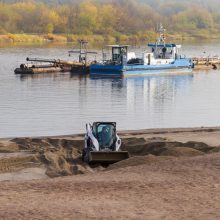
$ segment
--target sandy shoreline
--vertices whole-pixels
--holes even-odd
[[[153,129],[133,131],[123,131],[119,132],[123,142],[122,149],[127,151],[132,155],[129,159],[112,165],[106,168],[98,166],[92,168],[82,162],[80,157],[82,148],[84,143],[82,134],[47,137],[0,139],[0,219],[105,219],[220,219],[220,127],[208,128],[186,128],[164,129]]]
[[[198,127],[184,128],[178,127],[180,128],[156,128],[148,129],[128,130],[122,130],[118,131],[118,134],[121,136],[125,136],[136,135],[134,136],[141,135],[147,135],[164,134],[183,133],[187,133],[206,132],[220,132],[220,126],[216,126],[214,127]],[[77,134],[70,134],[50,136],[33,136],[29,137],[23,136],[25,137],[19,137],[20,138],[66,138],[70,137],[75,139],[80,138],[78,139],[84,138],[85,133],[81,133]],[[18,137],[8,137],[9,138],[0,138],[0,141],[7,141]]]

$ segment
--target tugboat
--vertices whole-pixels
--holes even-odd
[[[150,47],[150,52],[144,52],[141,58],[137,58],[134,52],[128,52],[129,45],[108,45],[111,49],[111,59],[105,59],[105,55],[103,53],[103,61],[99,63],[93,63],[90,67],[90,74],[93,75],[139,75],[154,74],[158,73],[183,72],[191,72],[194,67],[194,65],[191,59],[184,56],[179,55],[179,50],[181,47],[181,45],[171,44],[165,44],[165,30],[161,24],[157,32],[159,33],[159,37],[154,44],[148,44],[149,49]]]

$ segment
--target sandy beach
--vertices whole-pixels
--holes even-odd
[[[122,149],[129,152],[131,158],[106,167],[99,166],[91,167],[81,161],[81,152],[83,145],[83,135],[72,135],[52,137],[0,139],[0,219],[220,219],[220,127],[211,128],[157,129],[119,132],[122,142]]]

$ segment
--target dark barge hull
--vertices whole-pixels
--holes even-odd
[[[35,68],[31,67],[25,68],[16,68],[14,71],[15,74],[25,74],[29,75],[34,74],[53,73],[62,72],[68,72],[80,74],[89,74],[89,70],[90,70],[89,66],[77,65],[70,65],[72,66],[55,67],[41,67]]]
[[[71,67],[65,67],[61,68],[59,67],[41,68],[23,68],[25,69],[20,68],[16,68],[14,71],[15,74],[34,74],[49,73],[66,72],[77,73],[84,74],[88,74],[89,72],[89,67],[78,66],[75,66]]]
[[[52,67],[48,68],[16,68],[14,71],[15,74],[33,74],[46,73],[61,72],[66,72],[71,70],[71,68],[65,69],[58,67]]]

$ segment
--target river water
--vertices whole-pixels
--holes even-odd
[[[156,128],[181,127],[220,126],[220,70],[200,71],[195,71],[189,74],[179,75],[163,75],[139,77],[115,78],[103,78],[81,77],[67,73],[47,74],[22,77],[14,74],[13,70],[21,64],[28,56],[33,57],[38,57],[71,59],[68,55],[68,46],[55,46],[51,47],[39,46],[15,46],[0,48],[0,137],[37,136],[74,134],[84,132],[85,128],[85,123],[96,121],[116,121],[119,130],[125,130]],[[219,42],[212,43],[188,44],[183,45],[183,53],[189,56],[203,56],[220,54],[220,49]],[[135,48],[136,52],[140,52],[142,48]]]

